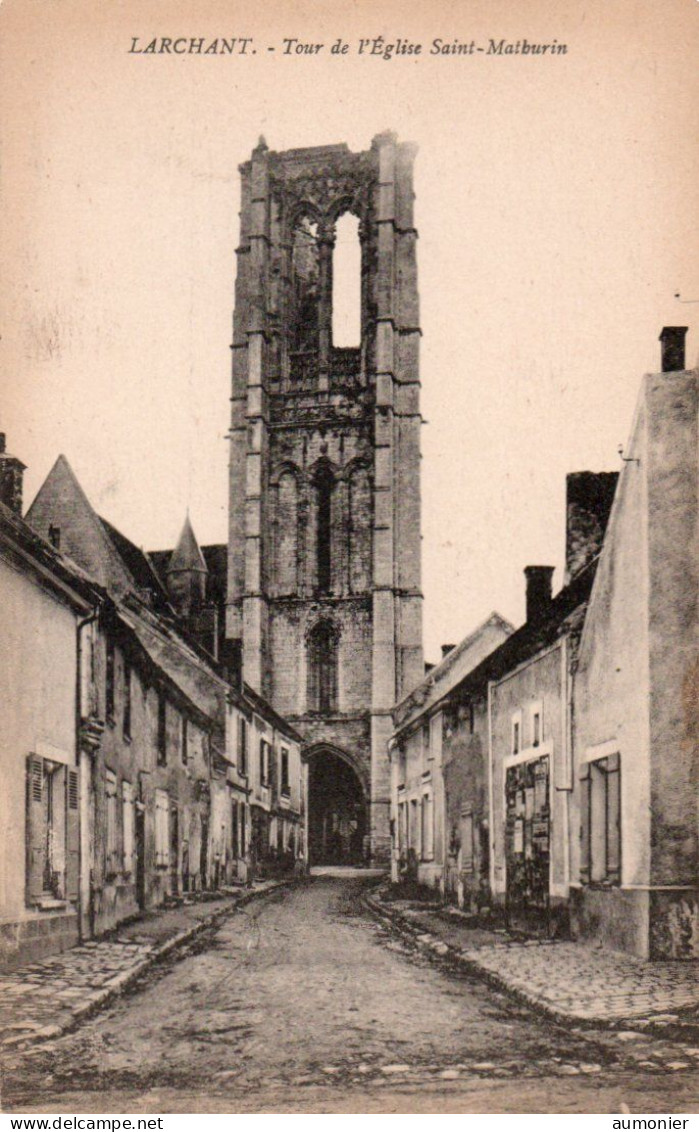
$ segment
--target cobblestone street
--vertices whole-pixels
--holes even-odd
[[[644,1033],[556,1025],[436,956],[428,956],[370,915],[362,900],[366,880],[322,878],[261,896],[191,942],[183,959],[165,959],[105,1010],[73,1032],[24,1050],[9,1048],[4,1052],[3,1105],[8,1111],[107,1112],[277,1111],[284,1112],[602,1112],[695,1111],[699,1049]]]

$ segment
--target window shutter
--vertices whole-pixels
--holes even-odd
[[[43,758],[30,754],[27,759],[27,773],[26,842],[27,854],[26,877],[26,890],[27,904],[38,900],[44,892],[44,873],[47,833],[44,809],[44,798],[45,784]]]
[[[66,779],[66,895],[69,902],[77,902],[79,894],[79,776],[77,770],[68,768]]]
[[[580,881],[584,884],[589,884],[591,875],[590,815],[590,792],[591,784],[589,764],[585,764],[580,774]]]

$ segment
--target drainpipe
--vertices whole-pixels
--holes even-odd
[[[489,867],[489,876],[491,907],[493,907],[495,883],[495,821],[493,787],[493,754],[492,731],[492,696],[493,682],[488,682],[488,782],[489,816],[489,827],[488,834],[490,842]]]
[[[81,942],[86,938],[83,929],[83,872],[85,863],[83,857],[83,800],[84,796],[81,769],[82,750],[81,746],[82,702],[82,634],[84,629],[98,619],[100,608],[96,608],[82,619],[78,619],[76,626],[76,694],[75,717],[75,759],[80,789],[79,796],[80,800],[78,846],[78,924],[79,938]],[[92,783],[86,785],[91,789]]]

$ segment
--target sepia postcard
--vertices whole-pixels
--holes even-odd
[[[221,0],[5,0],[0,9],[2,325],[0,329],[0,1107],[4,1114],[50,1114],[53,1128],[165,1128],[181,1114],[440,1114],[606,1114],[614,1128],[687,1128],[699,1098],[699,649],[698,397],[699,375],[699,4],[694,0],[466,0],[225,3]]]

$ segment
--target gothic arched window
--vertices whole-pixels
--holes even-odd
[[[293,330],[292,343],[292,351],[304,353],[318,351],[318,293],[319,275],[318,226],[303,217],[294,228],[291,257],[292,273]]]
[[[327,464],[321,464],[315,476],[316,528],[316,582],[318,590],[325,593],[332,588],[332,504],[335,482],[332,470]]]
[[[322,620],[315,625],[308,638],[308,704],[309,710],[327,714],[337,710],[338,686],[338,652],[339,636],[337,628],[331,621]]]
[[[332,342],[335,347],[346,348],[359,347],[361,335],[361,250],[359,238],[359,222],[354,215],[345,212],[336,223],[332,270]]]
[[[350,592],[359,593],[370,588],[371,582],[372,524],[372,503],[370,478],[366,468],[360,467],[353,470],[349,480],[349,574]]]
[[[297,592],[298,567],[297,562],[298,538],[298,496],[296,476],[290,470],[282,473],[278,480],[275,521],[276,525],[276,576],[277,590],[280,595],[291,595]]]

